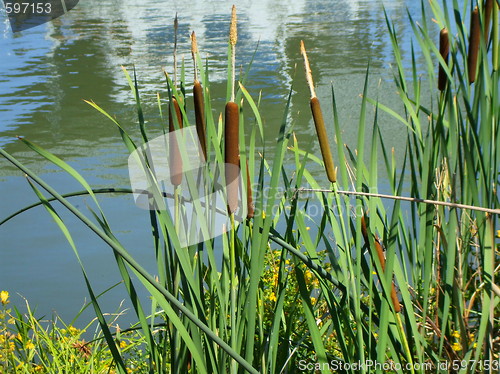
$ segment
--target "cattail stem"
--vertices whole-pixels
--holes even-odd
[[[493,7],[494,0],[485,0],[484,7],[484,35],[485,43],[488,44],[489,32],[491,19],[492,15]]]
[[[493,71],[498,71],[500,67],[499,64],[499,28],[500,30],[499,21],[499,17],[500,5],[495,2],[492,11],[492,32],[491,36],[492,40],[492,65]]]
[[[250,177],[248,162],[248,158],[246,161],[247,188],[246,190],[247,198],[247,219],[250,219],[254,217],[254,209],[252,191],[252,187]]]
[[[469,42],[468,61],[468,67],[469,83],[475,82],[477,70],[478,55],[480,43],[480,39],[481,33],[479,15],[478,7],[476,6],[473,11],[471,15],[470,30]]]
[[[170,135],[169,140],[169,153],[170,179],[172,184],[177,187],[182,183],[182,160],[181,156],[177,137],[179,133],[175,133]],[[182,114],[178,103],[176,99],[172,97],[172,103],[169,109],[169,132],[172,133],[177,129],[174,121],[174,117],[172,113],[172,109],[175,113],[175,121],[177,121],[178,127],[179,129],[182,128]]]
[[[302,57],[303,55],[306,78],[311,94],[310,104],[317,135],[318,138],[327,176],[330,182],[335,183],[336,181],[336,173],[330,148],[320,104],[315,92],[313,80],[308,58],[303,41],[302,40],[300,45]]]
[[[231,222],[230,241],[229,245],[230,259],[230,325],[231,329],[230,342],[232,348],[235,349],[237,346],[236,321],[237,298],[238,278],[236,275],[236,237],[235,224],[234,213],[231,213],[230,218]],[[235,374],[237,373],[237,365],[236,360],[232,360],[230,373]]]
[[[381,265],[382,271],[386,272],[385,271],[385,258],[383,248],[378,238],[376,236],[374,239],[375,248]],[[391,299],[396,313],[399,313],[401,308],[399,302],[397,295],[395,285],[393,280],[391,283]],[[370,246],[370,242],[366,222],[364,215],[361,219],[361,225],[362,235],[367,246]],[[379,275],[380,278],[383,275]]]
[[[176,13],[174,21],[174,50],[173,54],[174,62],[174,80],[173,82],[175,87],[177,87],[177,44],[178,24],[178,18],[177,13]]]
[[[444,27],[440,32],[440,54],[446,64],[448,63],[449,49],[449,39],[448,30]],[[443,66],[439,63],[438,82],[438,88],[441,92],[445,90],[448,79]]]
[[[226,104],[225,111],[225,159],[226,167],[225,174],[227,190],[227,198],[228,212],[231,214],[235,212],[238,208],[238,189],[239,183],[234,183],[237,181],[239,174],[240,161],[239,148],[239,106],[234,102],[231,101]]]

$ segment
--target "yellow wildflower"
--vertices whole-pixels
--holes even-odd
[[[0,300],[3,305],[5,305],[9,303],[9,292],[7,291],[0,291]]]
[[[275,292],[271,292],[269,296],[269,300],[273,302],[275,302],[277,300]]]
[[[452,331],[452,332],[451,336],[456,338],[460,338],[460,333],[457,331]]]
[[[306,283],[308,283],[312,280],[313,276],[311,272],[307,269],[304,273]]]
[[[80,330],[78,329],[73,326],[69,326],[68,330],[71,335],[78,335],[78,334]]]
[[[25,348],[29,350],[33,350],[35,347],[35,346],[31,340],[27,342]]]
[[[496,234],[497,238],[500,238],[500,230],[497,230],[497,236]]]
[[[455,351],[461,351],[462,349],[462,347],[460,343],[458,342],[456,342],[452,344],[452,349]]]
[[[126,348],[128,344],[123,340],[121,340],[120,343],[120,348],[122,349]]]

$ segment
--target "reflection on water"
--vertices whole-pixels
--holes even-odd
[[[154,132],[159,129],[155,96],[157,92],[166,93],[162,67],[172,74],[173,21],[176,11],[179,15],[179,51],[185,58],[187,81],[192,79],[189,33],[195,29],[202,54],[208,59],[215,114],[222,110],[226,93],[227,38],[230,7],[222,0],[179,2],[124,0],[82,0],[74,10],[50,23],[13,35],[3,12],[0,19],[0,145],[65,191],[80,189],[71,180],[62,176],[15,141],[16,135],[25,136],[68,161],[96,186],[127,186],[126,152],[113,125],[81,100],[93,100],[114,115],[133,133],[136,129],[135,107],[120,65],[137,69],[148,127]],[[237,64],[244,71],[258,46],[246,86],[255,98],[262,92],[262,114],[265,124],[266,146],[273,147],[287,96],[293,81],[292,115],[300,144],[316,151],[299,48],[300,39],[305,40],[326,117],[330,116],[330,83],[335,86],[346,144],[355,144],[360,95],[368,60],[374,77],[369,86],[384,99],[389,100],[392,93],[390,86],[391,73],[387,68],[392,59],[381,3],[377,0],[314,1],[310,0],[274,0],[244,1],[235,1],[239,17],[239,37],[237,49]],[[59,233],[40,209],[0,227],[0,263],[4,264],[0,277],[0,287],[19,292],[48,310],[75,311],[85,294],[78,276],[75,282],[68,281],[77,271],[73,257]],[[129,198],[121,197],[118,203],[113,199],[104,199],[111,219],[124,241],[137,251],[149,246],[148,232],[137,229],[148,219],[136,211]],[[4,160],[0,160],[0,188],[6,199],[0,199],[0,219],[34,200],[21,175]],[[83,256],[90,262],[98,288],[104,289],[119,277],[110,275],[103,259],[109,251],[91,238],[85,228],[73,223],[77,241],[83,249]],[[405,0],[388,0],[383,3],[403,35],[410,30],[405,17],[406,7],[416,16],[416,2]],[[405,131],[398,125],[386,120],[384,124],[396,140]],[[405,37],[402,44],[408,62],[409,38]],[[381,77],[383,89],[376,91]],[[86,200],[79,200],[80,207],[85,207]],[[125,222],[127,215],[135,219]],[[58,295],[50,296],[57,289]]]

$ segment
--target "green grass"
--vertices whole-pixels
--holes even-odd
[[[52,203],[55,199],[83,222],[111,248],[137,318],[138,344],[142,350],[142,372],[202,373],[277,372],[329,372],[335,365],[349,372],[448,372],[446,362],[459,373],[484,372],[488,362],[492,373],[497,367],[500,341],[498,311],[500,292],[494,281],[500,274],[498,225],[500,162],[500,121],[498,55],[498,6],[494,6],[488,42],[481,38],[476,80],[469,85],[467,58],[471,2],[461,7],[456,3],[430,4],[437,27],[425,18],[418,24],[412,19],[414,45],[411,69],[404,69],[395,26],[386,18],[395,58],[394,80],[399,92],[401,108],[391,108],[371,98],[367,89],[370,73],[368,67],[360,109],[357,149],[337,147],[338,180],[330,186],[320,185],[309,171],[311,163],[323,164],[317,156],[301,150],[290,123],[288,96],[271,163],[256,153],[266,154],[259,103],[244,87],[245,75],[239,78],[234,102],[240,104],[239,136],[240,166],[249,163],[249,176],[242,172],[243,186],[247,177],[252,181],[255,215],[219,239],[213,239],[184,249],[175,231],[177,218],[160,209],[150,211],[151,247],[157,258],[156,273],[148,273],[114,235],[99,204],[98,195],[109,190],[95,190],[69,165],[30,141],[21,139],[28,147],[75,178],[84,190],[73,195],[89,194],[95,203],[86,213],[71,204],[71,195],[63,196],[2,149],[0,153],[24,173],[43,206],[57,223],[80,262],[70,231]],[[206,121],[208,162],[224,169],[224,122],[211,108],[209,70],[200,71],[200,82],[205,89],[204,112]],[[129,357],[121,351],[86,273],[84,263],[80,263],[100,328],[98,338],[108,344],[103,353],[110,367],[122,374],[131,369]],[[88,102],[115,125],[129,152],[133,152],[153,137],[144,121],[138,81],[124,69],[137,110],[141,143],[134,142],[119,121],[94,102]],[[387,113],[408,130],[403,161],[396,162],[393,151],[387,149],[378,120],[380,110]],[[182,81],[180,91],[166,75],[166,94],[157,98],[165,134],[168,130],[166,114],[174,96],[180,104],[184,128],[191,126],[188,120],[192,105],[186,94],[190,83]],[[378,197],[378,181],[387,179],[393,196],[399,197],[405,189],[418,203]],[[13,372],[14,364],[44,365],[41,357],[18,352],[16,362],[2,361],[4,371]],[[438,34],[444,26],[451,31],[449,63],[439,57]],[[332,88],[333,124],[337,145],[343,145],[336,99]],[[448,78],[447,87],[441,93],[437,88],[438,63],[442,66]],[[145,290],[151,297],[151,305],[142,305],[137,289]],[[217,177],[206,169],[208,191],[216,186]],[[31,318],[25,336],[32,339],[37,323]],[[419,72],[416,61],[417,50],[425,61],[425,72]],[[295,165],[290,176],[283,161],[290,158]],[[314,203],[323,207],[317,215],[307,215]],[[346,193],[350,188],[367,194],[352,198]],[[401,311],[391,298],[394,282]],[[377,362],[379,367],[356,367],[356,363]],[[233,49],[228,48],[228,78],[230,74]],[[385,258],[379,261],[378,246],[385,248]],[[384,160],[385,170],[379,174],[377,160]],[[18,329],[22,330],[23,315],[17,313]],[[449,205],[438,205],[420,200],[435,200]],[[491,213],[475,210],[474,206],[490,209]],[[484,19],[483,3],[479,3],[480,17]],[[299,189],[310,188],[306,197]],[[147,164],[145,170],[155,180]],[[457,202],[473,209],[455,206]],[[228,79],[228,94],[233,85]],[[221,267],[217,255],[223,256]]]

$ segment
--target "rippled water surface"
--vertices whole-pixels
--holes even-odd
[[[26,149],[15,137],[23,136],[43,146],[67,161],[96,187],[127,187],[127,154],[114,126],[82,100],[92,100],[120,119],[126,129],[137,135],[134,103],[120,65],[131,69],[135,66],[145,107],[147,125],[153,133],[159,129],[155,94],[167,95],[162,67],[172,74],[173,20],[175,13],[179,15],[179,54],[185,57],[186,81],[192,81],[189,34],[196,31],[201,52],[208,62],[215,116],[223,108],[226,92],[227,37],[229,24],[230,4],[222,1],[98,0],[81,0],[72,11],[50,23],[15,34],[11,32],[4,11],[0,17],[0,144],[64,193],[81,189],[72,180]],[[395,96],[390,65],[393,60],[381,1],[371,0],[318,1],[306,0],[283,1],[255,0],[251,1],[235,1],[239,17],[239,37],[236,62],[243,72],[254,57],[246,86],[255,99],[262,94],[261,110],[265,126],[266,148],[274,145],[288,94],[292,88],[291,114],[299,142],[305,148],[317,151],[308,105],[308,91],[305,84],[299,47],[300,39],[306,43],[318,91],[327,117],[331,117],[331,83],[336,91],[345,143],[356,145],[358,113],[365,72],[369,61],[371,68],[370,93],[386,103],[392,103]],[[0,288],[25,296],[44,313],[56,310],[67,318],[74,316],[86,295],[81,275],[73,254],[59,231],[43,209],[39,208],[19,216],[0,227]],[[119,238],[153,271],[153,260],[147,223],[147,213],[137,209],[128,196],[102,197],[103,206]],[[85,227],[63,213],[72,230],[95,287],[99,293],[119,280],[110,251],[91,235]],[[36,200],[22,174],[4,160],[0,158],[0,219]],[[418,19],[420,15],[418,1],[388,0],[383,3],[401,35],[405,64],[409,61],[409,34],[411,30],[406,18],[406,9]],[[387,118],[382,124],[389,146],[400,144],[405,135],[404,128]],[[124,294],[117,288],[104,304],[108,311],[113,311]],[[84,209],[88,199],[73,199],[74,203]]]

